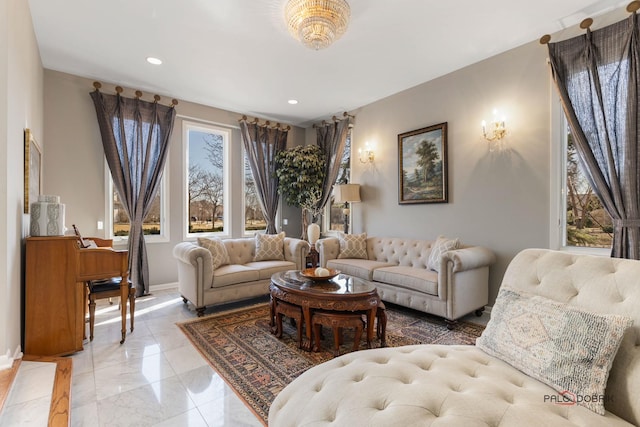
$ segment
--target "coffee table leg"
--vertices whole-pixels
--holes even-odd
[[[371,344],[373,340],[374,336],[374,330],[373,325],[375,324],[376,312],[377,308],[374,308],[367,310],[367,348],[371,348]]]
[[[313,346],[312,328],[311,319],[311,310],[309,306],[302,306],[303,319],[305,324],[305,328],[307,340],[303,345],[303,348],[307,351],[311,351]]]
[[[276,333],[275,320],[275,299],[271,294],[270,299],[270,327],[271,333],[275,334]]]

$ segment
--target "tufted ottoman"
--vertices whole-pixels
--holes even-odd
[[[309,369],[283,390],[274,401],[269,412],[269,427],[289,427],[332,425],[337,426],[529,426],[631,426],[611,413],[600,416],[583,407],[555,405],[544,401],[544,396],[558,395],[554,390],[473,346],[417,345],[403,347],[368,350],[347,354]]]
[[[611,427],[640,425],[640,285],[640,261],[625,260],[564,253],[540,249],[528,249],[517,255],[507,268],[502,284],[508,290],[496,300],[490,322],[477,347],[460,345],[421,345],[365,350],[344,355],[309,369],[284,388],[272,403],[269,414],[269,427],[327,426],[457,426],[554,427],[558,426]],[[592,394],[589,387],[595,383],[582,383],[576,394],[555,389],[534,377],[551,368],[573,384],[589,371],[599,372],[606,362],[590,350],[612,331],[592,327],[591,315],[579,315],[580,323],[547,316],[549,307],[557,302],[563,314],[579,309],[606,316],[624,316],[633,320],[634,324],[625,331],[609,372],[604,378],[605,393]],[[534,306],[531,313],[541,312],[537,321],[551,319],[554,324],[544,323],[549,338],[532,343],[528,336],[543,337],[532,333],[534,323],[518,322],[519,317],[507,317],[514,300],[506,297],[516,289],[547,298]],[[506,348],[519,348],[539,345],[542,352],[518,353],[522,358],[514,360],[492,356],[480,347],[493,351],[499,348],[488,346],[489,339],[502,339]],[[604,405],[602,416],[582,405],[586,398],[597,399]],[[565,364],[555,357],[573,354],[576,347],[578,356]],[[562,400],[570,394],[582,397],[582,404]],[[587,347],[582,347],[574,336],[587,336]],[[527,337],[514,347],[509,336]],[[520,370],[513,367],[524,360],[529,364]],[[550,345],[557,345],[557,351],[546,353]],[[569,335],[555,335],[560,330],[566,330]],[[530,369],[537,372],[530,376],[523,372]],[[576,373],[567,375],[566,368]]]

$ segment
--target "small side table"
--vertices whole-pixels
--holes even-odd
[[[311,248],[308,255],[306,256],[306,260],[305,260],[307,269],[308,268],[314,268],[318,267],[319,261],[319,254],[316,250],[314,246],[311,246]]]

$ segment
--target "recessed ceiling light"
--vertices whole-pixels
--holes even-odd
[[[148,63],[155,65],[159,65],[162,64],[162,60],[159,59],[154,57],[147,57],[146,59]]]
[[[298,101],[294,99],[290,99],[289,101],[288,99],[288,103],[292,105],[298,104]]]

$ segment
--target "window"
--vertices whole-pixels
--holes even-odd
[[[613,237],[613,230],[612,221],[588,182],[577,153],[570,130],[565,123],[564,154],[564,168],[563,215],[563,246],[574,247],[611,248]]]
[[[187,236],[191,237],[211,234],[228,235],[230,228],[228,209],[229,205],[228,201],[229,169],[228,164],[230,137],[230,130],[208,125],[184,122],[184,140],[186,165],[186,220]]]
[[[246,151],[243,150],[244,168],[244,235],[252,234],[259,230],[266,230],[266,224],[258,197],[255,180],[251,171]]]
[[[559,190],[551,192],[551,219],[552,223],[550,239],[552,248],[574,251],[588,251],[597,254],[608,254],[612,244],[613,235],[612,223],[611,219],[604,209],[595,195],[586,178],[576,151],[566,118],[560,104],[560,100],[556,99],[552,106],[552,126],[553,132],[552,145],[556,147],[551,158],[552,173],[551,177],[552,187]]]
[[[344,226],[345,216],[343,212],[344,204],[335,204],[333,201],[333,197],[332,195],[325,211],[328,220],[325,220],[325,224],[328,230],[333,231],[344,231]],[[334,184],[344,184],[349,183],[350,179],[351,163],[351,150],[352,130],[350,127],[347,134],[346,144],[341,161],[340,168],[337,178]]]
[[[143,232],[147,241],[161,240],[165,242],[168,238],[168,230],[166,230],[164,224],[168,224],[168,213],[165,202],[168,198],[165,182],[168,168],[168,163],[167,161],[158,193],[154,199],[150,210],[143,222]],[[109,196],[107,205],[109,213],[108,218],[111,220],[107,222],[107,234],[117,241],[128,238],[130,230],[130,220],[114,187],[108,167],[105,160],[105,168],[107,176],[107,193]]]

